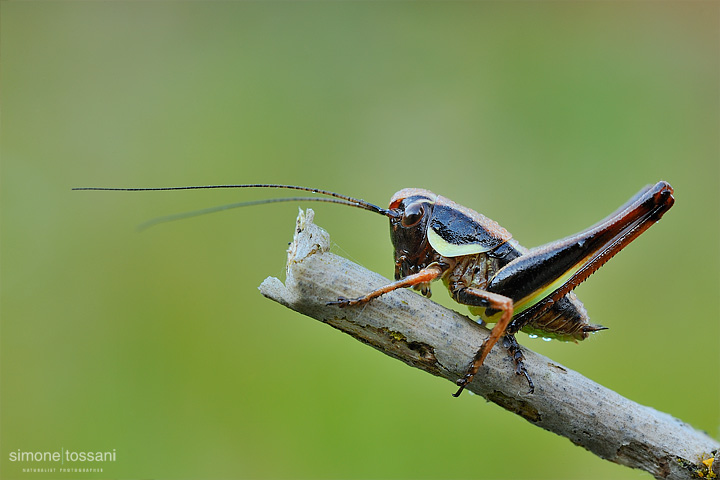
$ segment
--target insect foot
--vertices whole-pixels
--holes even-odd
[[[525,366],[524,361],[525,358],[516,339],[513,335],[507,335],[503,337],[503,346],[505,347],[508,354],[514,362],[516,367],[515,370],[516,375],[523,375],[526,379],[529,386],[528,394],[533,394],[535,389],[534,384]]]
[[[474,358],[468,369],[467,373],[461,378],[456,381],[456,384],[460,387],[456,393],[452,394],[456,398],[460,396],[460,395],[466,387],[473,379],[479,370],[480,366],[481,366],[485,356],[484,353],[487,343],[487,339],[481,346]]]
[[[459,397],[468,384],[472,381],[474,374],[468,373],[463,377],[461,378],[456,381],[456,385],[460,386],[460,387],[457,392],[452,394],[452,396],[456,398]]]

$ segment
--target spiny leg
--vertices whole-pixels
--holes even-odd
[[[327,305],[335,305],[341,308],[348,306],[353,306],[367,302],[382,295],[393,291],[402,288],[412,287],[419,284],[428,283],[436,279],[442,275],[443,271],[442,267],[437,264],[432,264],[427,267],[422,269],[417,273],[408,276],[404,278],[377,289],[365,295],[352,299],[341,297],[336,301],[327,302]]]
[[[497,342],[504,334],[513,316],[513,302],[511,298],[471,287],[463,287],[458,290],[451,293],[458,302],[468,305],[486,307],[503,312],[501,317],[491,331],[489,336],[482,344],[476,353],[470,366],[467,372],[462,378],[458,379],[456,383],[460,388],[453,396],[458,397],[464,389],[473,379],[479,370],[490,351]]]
[[[525,367],[523,360],[524,360],[524,356],[513,334],[508,334],[503,337],[503,346],[506,348],[509,355],[513,360],[516,367],[514,372],[518,375],[524,375],[530,388],[529,393],[534,393],[534,384],[529,375]]]

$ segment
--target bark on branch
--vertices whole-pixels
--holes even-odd
[[[569,369],[523,347],[526,366],[535,383],[535,394],[529,394],[525,378],[512,374],[514,366],[502,347],[497,345],[489,355],[480,371],[468,389],[538,426],[562,436],[609,461],[647,471],[657,478],[670,479],[713,478],[720,468],[720,443],[670,415],[633,402]],[[273,277],[268,277],[260,287],[261,294],[292,309],[330,325],[409,365],[454,382],[463,375],[478,347],[488,335],[488,330],[466,317],[439,305],[411,291],[401,290],[383,296],[362,307],[341,309],[325,305],[340,296],[355,297],[388,283],[387,279],[328,251],[330,243],[328,233],[313,224],[313,210],[300,211],[294,240],[288,251],[287,276],[285,284]]]

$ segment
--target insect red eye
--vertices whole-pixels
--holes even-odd
[[[418,203],[413,203],[409,205],[405,208],[401,223],[405,227],[411,227],[417,225],[423,217],[425,213],[425,208],[424,203]]]

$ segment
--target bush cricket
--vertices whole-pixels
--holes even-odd
[[[326,197],[286,197],[238,203],[164,217],[151,221],[143,226],[237,207],[288,201],[310,201],[334,203],[363,209],[389,217],[395,264],[394,275],[395,281],[357,298],[340,298],[328,301],[327,306],[343,308],[357,306],[397,289],[411,287],[427,297],[431,297],[431,281],[441,279],[455,301],[466,306],[484,321],[494,325],[489,336],[479,347],[464,376],[456,381],[459,388],[453,395],[457,397],[474,378],[491,349],[500,340],[515,364],[515,374],[525,376],[531,394],[535,387],[523,363],[524,356],[514,336],[519,331],[567,341],[579,341],[606,327],[590,323],[585,308],[572,291],[607,261],[661,218],[674,202],[673,189],[666,181],[644,188],[612,214],[582,232],[533,249],[525,249],[499,224],[477,212],[424,189],[406,188],[394,194],[387,209],[359,199],[324,190],[291,185],[267,184],[251,184],[145,188],[77,188],[73,190],[145,191],[232,188],[270,188],[306,191]]]

